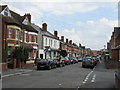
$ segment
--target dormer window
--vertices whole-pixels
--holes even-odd
[[[25,17],[24,21],[22,23],[25,25],[29,25],[29,21],[27,17]]]
[[[11,18],[11,14],[7,6],[1,13],[2,14],[5,16],[10,16]]]
[[[7,16],[8,16],[8,12],[6,11],[4,11],[4,15]]]

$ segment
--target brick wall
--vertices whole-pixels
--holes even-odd
[[[4,71],[8,69],[7,64],[6,63],[2,63],[1,65],[0,63],[0,71]]]
[[[119,50],[112,50],[112,60],[119,60]]]

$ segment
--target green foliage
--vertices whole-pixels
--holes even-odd
[[[6,42],[6,47],[3,49],[2,54],[2,62],[6,62],[6,60],[8,57],[8,44]]]
[[[29,54],[29,52],[32,50],[30,48],[26,47],[19,47],[15,48],[15,49],[12,53],[12,57],[17,59],[18,60],[22,60],[20,61],[26,63],[26,62],[28,58]]]
[[[66,57],[68,53],[67,52],[66,50],[61,50],[60,53],[61,56]]]

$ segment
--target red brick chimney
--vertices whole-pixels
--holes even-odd
[[[61,40],[64,41],[64,36],[61,36]]]
[[[72,40],[71,41],[70,39],[69,44],[72,45]]]
[[[81,44],[79,42],[79,47],[81,47]]]
[[[54,36],[57,37],[58,37],[58,32],[56,31],[54,31]]]
[[[45,23],[42,24],[42,29],[43,31],[47,31],[47,24]]]
[[[28,14],[23,15],[28,18],[30,25],[31,23],[31,17],[30,13],[26,13]]]
[[[66,39],[66,43],[68,44],[68,39]]]

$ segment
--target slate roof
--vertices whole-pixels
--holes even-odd
[[[13,18],[12,17],[4,16],[2,14],[2,19],[5,23],[10,24],[17,25],[21,26],[20,23]]]
[[[59,39],[53,35],[53,34],[48,31],[41,30],[43,29],[38,26],[34,24],[31,25],[37,30],[43,33],[42,35],[47,36],[52,38]]]
[[[34,32],[38,33],[39,32],[30,25],[22,25],[23,30],[24,28],[28,31]]]

